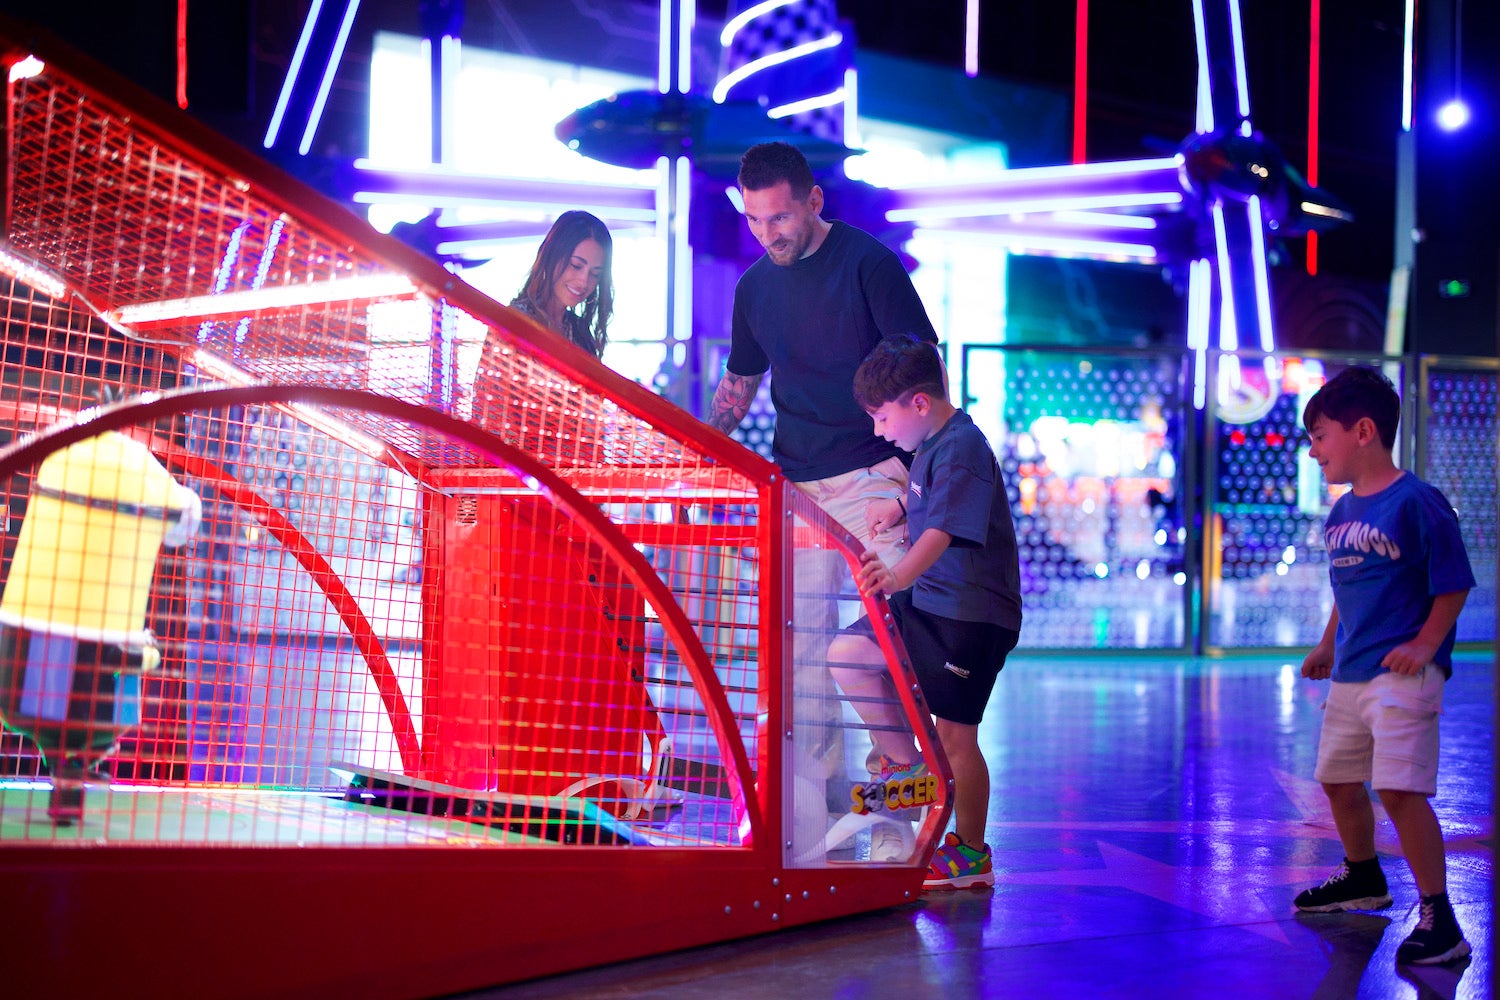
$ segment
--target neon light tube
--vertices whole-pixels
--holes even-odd
[[[858,148],[861,144],[858,113],[858,101],[857,70],[851,66],[844,71],[844,96],[843,135],[845,145],[852,148]]]
[[[742,11],[724,25],[721,31],[720,40],[722,46],[728,48],[732,42],[735,35],[751,21],[763,14],[796,1],[794,0],[766,0]]]
[[[1252,195],[1248,200],[1247,211],[1249,220],[1252,248],[1251,262],[1254,276],[1257,312],[1260,328],[1260,343],[1262,350],[1269,353],[1275,350],[1273,324],[1264,240],[1264,223],[1260,198]]]
[[[49,274],[36,265],[0,248],[0,271],[20,281],[30,287],[54,299],[65,299],[68,294],[67,286],[59,279]]]
[[[559,205],[571,208],[597,207],[601,209],[650,213],[654,211],[654,180],[650,186],[508,178],[464,173],[443,169],[415,170],[389,170],[376,168],[367,160],[354,160],[360,188],[352,197],[358,203],[414,202],[433,206],[477,202],[519,205],[529,207]]]
[[[1077,0],[1075,34],[1074,103],[1073,112],[1073,163],[1083,163],[1086,159],[1088,36],[1088,0]]]
[[[359,5],[359,0],[348,0],[348,4],[339,32],[325,68],[321,83],[299,147],[299,154],[306,155],[310,149],[312,138],[321,119],[329,92]]]
[[[965,30],[965,72],[969,78],[977,77],[979,70],[979,4],[978,0],[967,0],[966,7]]]
[[[371,274],[362,276],[281,286],[156,301],[124,306],[106,314],[108,319],[127,327],[160,323],[186,319],[199,319],[349,301],[414,298],[419,294],[415,285],[403,274]]]
[[[1212,209],[1221,299],[1220,318],[1220,349],[1232,352],[1238,348],[1238,336],[1231,276],[1231,263],[1222,204],[1216,203]]]
[[[768,118],[777,119],[837,104],[844,100],[845,93],[841,88],[829,93],[807,98],[771,108],[766,113]]]
[[[457,109],[462,59],[461,39],[448,35],[442,35],[437,51],[440,60],[441,116],[436,126],[439,130],[438,145],[442,162],[452,161],[453,156],[453,138],[458,117]]]
[[[286,76],[263,143],[264,147],[269,149],[274,146],[297,78],[322,6],[323,0],[313,0],[292,58],[288,67]]]
[[[252,284],[252,290],[260,290],[264,285],[268,274],[285,225],[284,219],[278,218],[273,222],[260,258]],[[242,343],[250,325],[250,317],[244,317],[240,321],[235,334],[236,343]]]
[[[1304,201],[1298,204],[1300,209],[1303,213],[1348,222],[1353,221],[1354,217],[1352,213],[1334,208],[1324,204]]]
[[[1231,27],[1238,110],[1242,119],[1248,119],[1250,115],[1249,95],[1243,47],[1242,29],[1239,0],[1230,0]],[[1250,132],[1242,133],[1248,136]]]
[[[897,222],[992,216],[1010,216],[1062,210],[1180,204],[1184,198],[1180,192],[1160,192],[1156,193],[1085,196],[1062,195],[1005,201],[901,208],[887,211],[887,220]]]
[[[418,204],[436,208],[475,205],[491,207],[503,202],[518,206],[539,206],[552,205],[589,211],[608,223],[650,222],[655,218],[654,209],[632,209],[615,207],[609,204],[566,199],[553,195],[543,200],[528,200],[517,197],[501,199],[488,198],[481,195],[466,196],[448,195],[436,197],[417,194],[405,195],[366,191],[356,191],[350,200],[359,204]]]
[[[690,339],[692,332],[692,252],[689,240],[689,219],[691,191],[691,163],[689,157],[678,157],[673,166],[676,173],[676,186],[677,204],[673,207],[676,214],[675,238],[676,300],[671,305],[675,312],[674,333],[678,342]]]
[[[1120,260],[1150,261],[1156,258],[1156,249],[1151,245],[1029,231],[1024,229],[1009,230],[1005,229],[973,228],[955,229],[922,226],[921,229],[939,231],[964,243],[1001,247],[1013,253],[1041,252]]]
[[[1005,245],[1013,252],[1051,251],[1064,254],[1075,254],[1089,256],[1116,257],[1143,260],[1156,259],[1156,249],[1150,245],[1099,241],[1060,237],[1055,238],[1036,235],[1032,236],[1017,234],[1013,236],[1002,238]]]
[[[238,225],[233,231],[226,245],[220,266],[215,273],[211,294],[222,294],[228,286],[230,277],[234,270],[239,256],[239,248],[244,234],[251,224],[247,220]],[[204,322],[199,329],[197,338],[200,343],[207,341],[212,334],[212,323]]]
[[[681,13],[678,40],[678,80],[677,89],[679,93],[690,93],[692,78],[692,33],[696,18],[695,0],[680,0],[680,9]]]
[[[1188,296],[1188,319],[1187,342],[1194,355],[1193,397],[1195,409],[1202,410],[1206,404],[1206,355],[1211,317],[1211,301],[1212,267],[1208,260],[1200,258],[1190,264]]]
[[[1413,115],[1414,63],[1414,41],[1416,0],[1406,0],[1403,39],[1402,105],[1401,122],[1402,131],[1411,132]]]
[[[732,88],[747,78],[762,70],[791,61],[806,55],[836,47],[842,43],[842,34],[836,31],[828,36],[747,62],[724,76],[715,86],[712,97],[715,103],[723,103]]]
[[[1135,160],[1125,160],[1006,170],[1001,181],[977,185],[971,182],[957,182],[947,181],[905,186],[898,190],[903,193],[920,192],[964,191],[974,188],[989,188],[998,183],[1006,186],[1026,181],[1037,181],[1053,179],[1073,181],[1086,181],[1104,178],[1136,175],[1144,182],[1162,183],[1158,175],[1169,175],[1174,182],[1184,161],[1180,153],[1170,157]]]
[[[1194,0],[1193,6],[1196,48],[1198,55],[1198,85],[1196,119],[1196,130],[1201,133],[1212,132],[1215,126],[1212,86],[1209,70],[1209,60],[1202,0]]]
[[[954,181],[906,185],[891,190],[892,205],[896,210],[963,207],[967,214],[975,214],[968,204],[981,200],[1001,204],[1019,204],[1025,202],[1047,202],[1046,210],[1123,207],[1131,205],[1180,203],[1183,190],[1180,156],[1153,160],[1125,161],[1003,171],[990,181]],[[1150,195],[1144,199],[1132,196]]]
[[[1321,0],[1311,0],[1310,10],[1309,72],[1307,162],[1306,178],[1309,185],[1315,188],[1318,183],[1320,160],[1320,93],[1321,61]],[[1318,235],[1315,230],[1306,233],[1305,248],[1305,265],[1308,275],[1316,275],[1318,271]]]
[[[1050,218],[1059,223],[1147,230],[1158,228],[1157,220],[1148,216],[1136,216],[1103,212],[1073,211],[1058,211],[1051,214]]]
[[[923,229],[948,233],[965,233],[1003,235],[1013,234],[1022,238],[1041,237],[1052,239],[1142,245],[1154,245],[1152,233],[1131,227],[1113,227],[1106,223],[1083,225],[1058,221],[1047,215],[1018,217],[994,216],[970,219],[918,221]]]
[[[523,241],[533,243],[545,235],[549,227],[548,219],[545,213],[538,212],[533,217],[499,220],[492,222],[459,224],[451,226],[437,226],[438,237],[434,249],[439,256],[469,256],[501,246]],[[654,216],[640,220],[621,220],[606,216],[613,230],[650,228],[655,225]]]
[[[671,90],[671,11],[674,0],[660,0],[658,19],[658,78],[657,82],[658,92],[664,94]]]
[[[669,157],[659,156],[656,163],[658,182],[654,193],[656,207],[654,212],[656,236],[665,240],[669,233],[672,204],[670,197],[671,178]]]

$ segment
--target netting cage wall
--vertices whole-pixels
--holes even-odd
[[[767,463],[433,264],[59,48],[4,43],[6,65],[30,68],[9,74],[4,233],[0,239],[0,487],[8,505],[0,577],[0,855],[16,898],[53,899],[70,917],[7,937],[7,948],[53,939],[104,910],[143,865],[173,891],[196,900],[206,890],[183,873],[209,866],[219,891],[234,884],[293,887],[337,869],[349,875],[319,904],[344,916],[351,941],[375,911],[370,894],[409,903],[434,888],[476,886],[505,899],[530,887],[539,867],[557,887],[629,892],[655,915],[602,934],[587,956],[560,945],[576,916],[567,904],[533,906],[522,934],[505,912],[434,919],[426,907],[403,914],[410,937],[392,946],[408,978],[432,969],[434,954],[461,956],[436,979],[405,978],[344,969],[336,982],[451,990],[787,926],[909,899],[947,814],[947,786],[935,776],[873,819],[856,791],[876,778],[864,768],[869,727],[828,676],[826,614],[872,614],[893,682],[888,703],[938,776],[942,755],[879,601],[852,588],[853,540]],[[817,764],[815,795],[798,749],[813,717],[841,749]],[[248,902],[242,918],[264,917],[290,939],[302,915]],[[682,899],[667,872],[691,870],[716,887],[704,898]],[[899,856],[872,857],[876,822],[894,826],[906,849]],[[87,964],[37,969],[36,980],[88,983]],[[816,584],[798,576],[798,551],[815,550],[827,562]],[[174,917],[188,936],[199,933],[189,913]],[[222,945],[193,953],[206,969]]]

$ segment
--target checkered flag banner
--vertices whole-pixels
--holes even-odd
[[[720,82],[732,81],[725,98],[760,101],[768,110],[795,109],[785,117],[795,129],[832,141],[843,143],[844,73],[851,63],[852,35],[847,25],[839,22],[834,0],[733,0],[725,24],[734,33],[725,41]]]

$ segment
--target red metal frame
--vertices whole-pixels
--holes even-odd
[[[22,481],[32,461],[108,429],[146,437],[170,467],[203,483],[272,534],[328,600],[371,677],[404,771],[449,787],[553,799],[578,776],[631,774],[645,742],[661,747],[669,713],[692,715],[712,743],[729,824],[697,842],[646,829],[644,841],[615,846],[454,837],[460,848],[373,843],[336,847],[190,845],[155,829],[146,845],[106,838],[83,846],[32,824],[18,840],[0,836],[0,898],[7,902],[0,952],[8,986],[27,994],[102,992],[139,979],[159,994],[429,996],[769,931],[905,902],[918,893],[928,851],[949,816],[949,796],[920,823],[921,850],[901,865],[846,861],[798,867],[787,860],[793,814],[784,773],[793,723],[790,566],[794,517],[853,566],[853,540],[761,458],[487,297],[430,261],[44,35],[0,17],[0,64],[34,51],[48,64],[43,78],[7,86],[3,214],[5,247],[63,279],[60,300],[11,282],[5,344],[45,360],[13,374],[12,431],[82,409],[84,388],[118,365],[154,394],[100,408],[0,450],[0,487]],[[369,459],[409,476],[422,490],[415,544],[422,558],[419,682],[406,688],[381,634],[311,522],[244,477],[273,472],[243,454],[238,473],[162,434],[160,422],[242,408],[287,414],[294,434],[332,450],[359,436],[376,444]],[[209,293],[232,233],[266,260],[280,237],[274,281],[290,285],[363,275],[402,274],[431,303],[435,324],[447,309],[480,323],[497,364],[472,399],[474,425],[432,385],[368,392],[367,299],[252,312],[241,324],[199,317],[153,323],[149,339],[118,320],[122,308]],[[465,494],[482,495],[492,537],[502,517],[531,527],[498,556],[453,527]],[[907,715],[934,768],[946,767],[895,637],[881,635]],[[670,652],[682,705],[658,704],[645,676],[655,644]],[[521,744],[519,719],[541,734],[547,765],[500,767],[488,755]],[[611,517],[607,505],[671,506],[671,523]],[[233,378],[271,382],[211,389],[195,384],[214,360]],[[694,508],[753,507],[751,522],[688,516]],[[493,573],[506,552],[538,560],[537,574]],[[748,594],[735,590],[738,549],[752,550],[755,572]],[[499,617],[533,645],[496,643],[487,624]],[[147,920],[126,913],[133,899],[158,900]],[[152,774],[145,779],[179,792],[201,787]],[[735,652],[733,632],[753,634],[753,655]],[[278,445],[273,428],[254,446],[268,457]],[[658,568],[637,547],[665,552]],[[159,572],[157,589],[182,585]],[[462,588],[489,591],[471,603]]]

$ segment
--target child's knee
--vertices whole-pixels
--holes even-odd
[[[1377,794],[1386,812],[1393,817],[1405,814],[1414,810],[1430,809],[1428,798],[1425,793],[1394,789],[1378,789]]]
[[[946,753],[952,754],[963,752],[977,752],[979,747],[978,738],[978,726],[954,722],[938,718],[936,722],[937,733]]]
[[[827,654],[830,665],[836,674],[849,669],[849,664],[864,663],[870,659],[870,647],[874,645],[862,637],[844,634],[835,637],[830,643]]]

